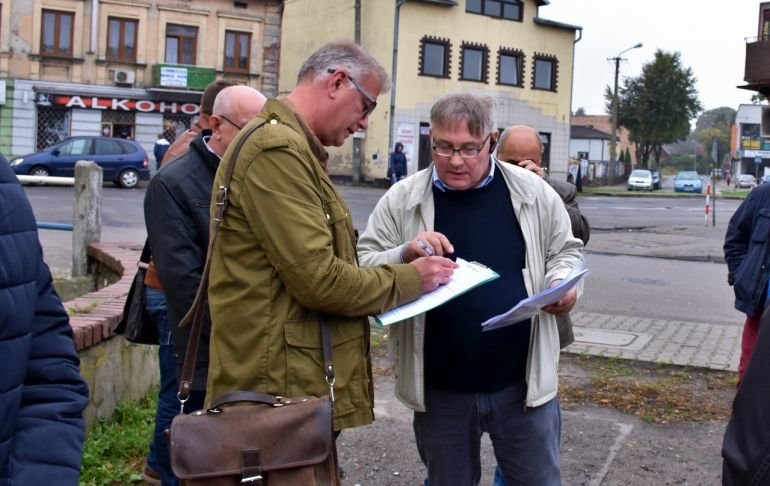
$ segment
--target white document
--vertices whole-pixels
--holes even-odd
[[[504,313],[491,318],[481,324],[483,332],[504,327],[527,320],[534,316],[544,307],[556,302],[588,275],[588,270],[585,266],[584,262],[580,261],[558,285],[542,291],[521,301],[515,306],[508,311]]]
[[[459,258],[455,261],[460,265],[454,272],[449,282],[411,302],[390,310],[374,317],[379,326],[388,326],[428,311],[482,284],[500,277],[497,273],[485,266],[475,262],[469,262]]]

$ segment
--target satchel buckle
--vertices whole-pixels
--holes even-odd
[[[216,201],[217,211],[214,218],[215,221],[221,222],[221,217],[224,213],[227,205],[228,197],[228,186],[219,186],[219,189],[217,193]]]
[[[244,478],[239,482],[242,484],[250,484],[254,482],[258,484],[261,484],[263,477],[262,475],[258,475],[250,477]]]

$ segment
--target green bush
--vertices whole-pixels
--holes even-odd
[[[88,433],[85,442],[80,484],[86,486],[114,486],[141,482],[141,476],[145,463],[145,458],[153,435],[155,414],[157,403],[158,390],[156,389],[139,402],[133,401],[124,403],[119,406],[110,420],[101,420],[94,425]]]

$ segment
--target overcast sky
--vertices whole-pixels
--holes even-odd
[[[583,38],[576,44],[572,111],[582,106],[588,114],[605,114],[603,94],[605,86],[614,85],[614,63],[608,60],[627,48],[642,42],[644,47],[631,50],[621,56],[627,60],[620,63],[620,86],[624,77],[640,75],[642,65],[653,60],[654,53],[658,48],[669,52],[680,51],[683,66],[691,68],[696,78],[700,101],[705,110],[726,106],[736,109],[740,103],[749,103],[753,92],[735,88],[743,83],[746,38],[756,38],[760,2],[756,0],[732,0],[728,2],[711,0],[551,0],[549,5],[540,8],[539,13],[541,17],[583,27]]]

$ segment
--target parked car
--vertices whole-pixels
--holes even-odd
[[[661,177],[659,171],[655,170],[651,170],[652,177],[653,181],[653,190],[657,190],[661,189]]]
[[[752,188],[756,186],[756,181],[754,176],[750,174],[741,174],[738,178],[735,183],[736,188]]]
[[[702,193],[703,187],[703,181],[696,171],[680,171],[674,179],[674,188],[675,192],[691,192]]]
[[[73,177],[75,162],[82,160],[93,161],[102,167],[104,180],[113,182],[120,187],[135,188],[140,180],[148,180],[150,176],[147,154],[137,142],[123,139],[97,136],[77,136],[68,138],[39,152],[11,159],[10,165],[16,174],[25,175]]]
[[[653,177],[651,170],[639,169],[631,171],[628,181],[628,189],[629,191],[637,189],[642,190],[653,190],[654,186]]]

